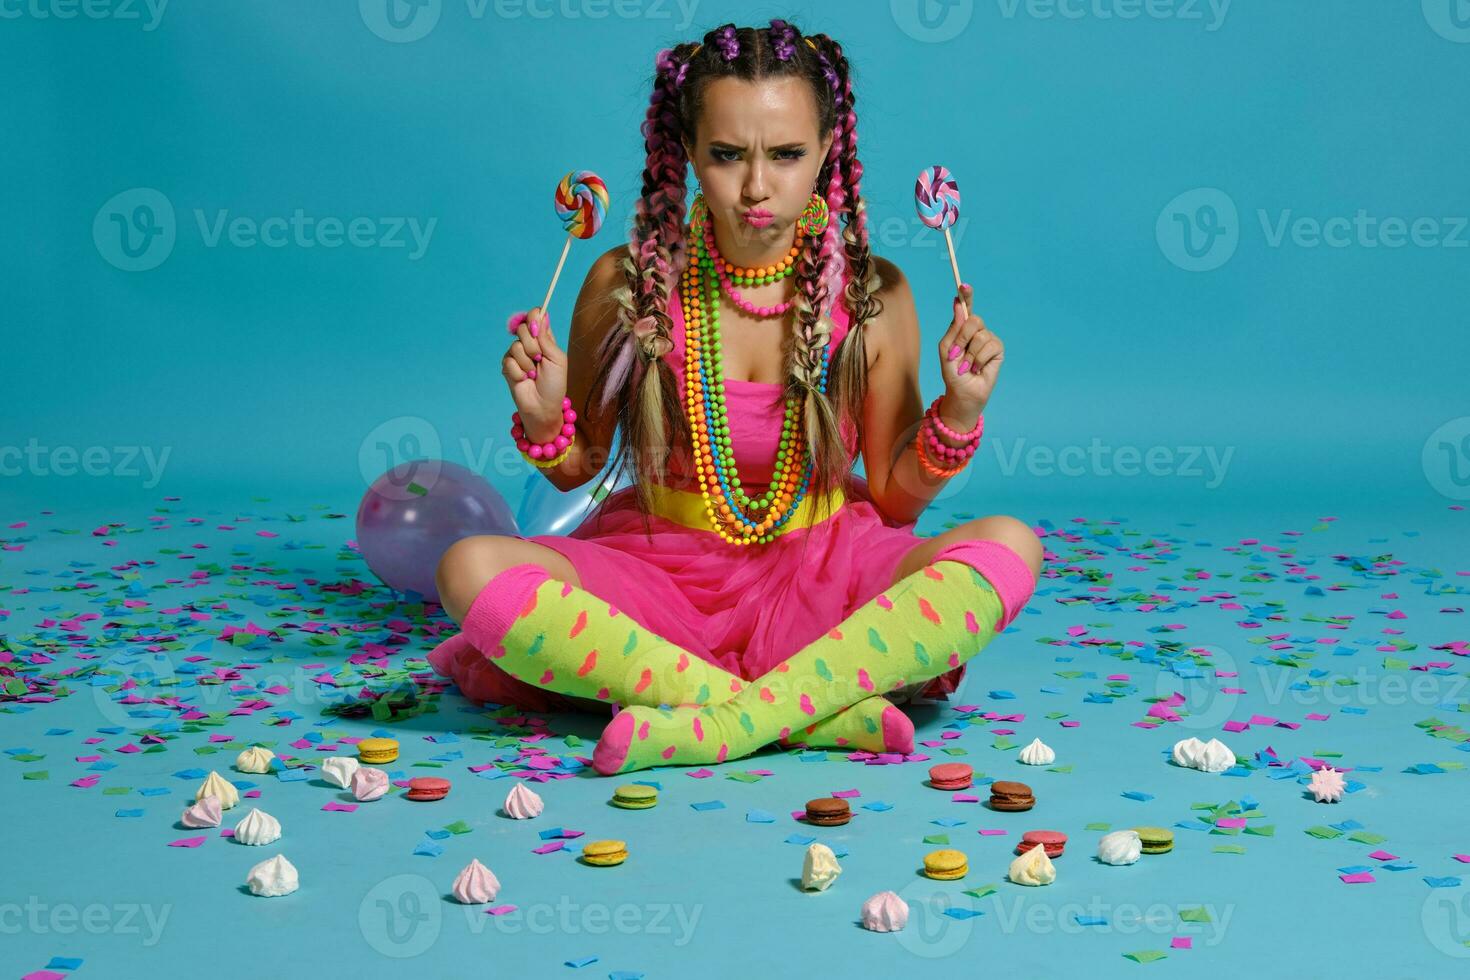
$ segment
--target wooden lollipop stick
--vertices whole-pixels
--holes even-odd
[[[944,232],[957,294],[960,298],[960,304],[966,320],[969,318],[969,312],[963,296],[962,285],[957,263],[954,246],[949,227],[945,226]]]
[[[569,251],[570,246],[574,236],[569,233],[565,242],[550,285],[540,308],[544,317],[551,297],[553,293]]]

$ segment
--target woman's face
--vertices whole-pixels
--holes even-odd
[[[819,141],[816,101],[808,82],[798,78],[786,77],[753,82],[732,78],[716,79],[706,87],[703,115],[698,124],[697,145],[684,144],[722,242],[739,249],[762,248],[793,241],[795,223],[807,205],[832,142],[832,134]]]

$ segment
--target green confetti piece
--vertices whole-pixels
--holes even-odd
[[[998,888],[992,884],[988,884],[975,888],[965,890],[963,893],[978,899],[982,899],[996,893]]]
[[[1245,834],[1252,835],[1270,837],[1274,837],[1275,825],[1266,825],[1257,827],[1253,827],[1248,825],[1245,829]]]
[[[992,743],[992,748],[999,750],[1008,750],[1016,747],[1016,743],[1005,737],[1002,736],[995,739]]]
[[[1181,920],[1187,922],[1193,922],[1208,923],[1213,921],[1212,917],[1209,912],[1204,906],[1191,909],[1181,909],[1179,915]]]
[[[1123,954],[1123,956],[1136,962],[1142,964],[1153,962],[1168,957],[1165,952],[1157,950],[1143,950]]]
[[[937,834],[925,836],[922,843],[934,845],[948,845],[950,841],[948,834]]]
[[[1095,831],[1108,832],[1111,828],[1110,823],[1104,822],[1095,822],[1084,825],[1084,829],[1090,831]]]
[[[946,754],[953,756],[964,756],[969,754],[967,750],[961,747],[948,747],[943,750]]]
[[[1074,766],[1071,764],[1049,767],[1047,771],[1062,773],[1069,773],[1073,771]]]
[[[751,773],[745,772],[727,773],[725,778],[748,783],[753,783],[761,781],[764,777]]]
[[[23,780],[49,780],[49,771],[45,770],[41,770],[23,773]]]
[[[1317,838],[1327,840],[1334,839],[1342,835],[1342,831],[1337,830],[1333,828],[1321,825],[1307,828],[1305,832]]]
[[[1357,831],[1349,835],[1348,839],[1360,843],[1370,845],[1378,845],[1388,840],[1387,836],[1366,831]]]
[[[447,825],[443,829],[453,834],[459,835],[472,832],[473,828],[465,821],[461,819]]]
[[[1214,846],[1213,850],[1215,853],[1246,854],[1246,848],[1240,845],[1228,844]]]
[[[105,787],[102,791],[103,795],[128,795],[131,791],[131,787],[115,786],[110,787]]]

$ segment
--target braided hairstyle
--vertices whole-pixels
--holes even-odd
[[[614,404],[622,442],[610,473],[632,464],[646,530],[651,503],[650,482],[664,480],[670,446],[692,444],[673,370],[664,357],[673,349],[669,296],[691,257],[685,229],[688,159],[683,143],[694,145],[706,84],[725,76],[750,81],[793,76],[808,79],[816,100],[820,139],[834,135],[816,185],[828,203],[829,223],[820,240],[807,235],[794,265],[793,330],[786,353],[786,380],[779,398],[806,395],[803,437],[814,462],[808,492],[824,505],[830,489],[849,489],[853,462],[841,435],[843,419],[859,430],[868,381],[864,328],[883,308],[876,294],[882,285],[870,250],[857,151],[856,116],[849,64],[838,42],[822,34],[803,37],[791,23],[775,18],[766,29],[725,25],[708,32],[699,43],[682,43],[658,53],[652,95],[643,125],[647,158],[631,238],[621,265],[626,282],[613,292],[619,316],[600,347],[589,403],[604,408]],[[830,366],[827,393],[819,391],[824,349],[834,331],[829,312],[844,270],[850,273],[843,297],[852,323]]]

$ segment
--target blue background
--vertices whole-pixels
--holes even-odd
[[[517,506],[529,473],[507,437],[511,404],[499,372],[506,314],[541,301],[564,237],[550,207],[557,178],[580,167],[604,176],[614,199],[603,233],[573,247],[551,308],[560,330],[588,267],[627,228],[643,163],[639,133],[657,50],[730,20],[759,26],[775,15],[840,39],[856,69],[860,144],[875,247],[912,280],[924,333],[924,395],[941,393],[932,348],[948,320],[951,285],[943,244],[913,215],[912,181],[926,165],[950,166],[964,194],[958,263],[1008,350],[980,454],[924,517],[924,532],[984,513],[1013,513],[1047,530],[1053,568],[1066,565],[968,680],[958,702],[1028,714],[1015,740],[1044,737],[1074,773],[1029,772],[942,706],[915,711],[921,739],[961,730],[977,770],[1033,781],[1047,806],[1016,822],[922,788],[922,770],[765,755],[718,768],[777,772],[753,786],[662,771],[663,803],[651,813],[611,812],[606,781],[573,778],[546,786],[547,818],[524,827],[494,814],[508,784],[455,770],[455,802],[431,814],[390,799],[351,815],[318,812],[335,794],[319,782],[265,789],[304,887],[294,899],[254,900],[235,887],[258,856],[226,841],[164,852],[196,765],[238,774],[177,744],[165,755],[120,756],[107,784],[171,788],[161,799],[90,796],[67,786],[83,734],[122,723],[101,752],[148,725],[94,689],[2,719],[0,745],[51,757],[1,766],[0,821],[13,828],[2,905],[23,900],[171,903],[173,922],[156,949],[129,935],[6,934],[0,966],[16,976],[66,954],[89,959],[79,977],[196,966],[224,950],[219,976],[254,976],[276,962],[378,975],[404,967],[371,902],[432,901],[472,855],[493,865],[511,903],[667,902],[705,916],[689,946],[649,933],[510,934],[441,901],[418,968],[440,975],[556,974],[565,958],[601,954],[579,977],[621,968],[681,976],[699,962],[776,976],[862,971],[969,972],[978,964],[1017,964],[1025,976],[1134,975],[1123,951],[1166,947],[1172,927],[1125,931],[1125,908],[1210,906],[1232,923],[1150,969],[1218,975],[1269,953],[1286,975],[1359,972],[1371,945],[1417,978],[1462,972],[1470,899],[1422,882],[1463,868],[1465,770],[1420,776],[1407,767],[1456,756],[1413,723],[1466,710],[1463,665],[1429,646],[1462,637],[1470,435],[1465,393],[1470,133],[1463,124],[1470,10],[1463,0],[1081,3],[696,3],[691,21],[673,1],[429,2],[395,28],[384,17],[391,0],[171,0],[155,24],[142,4],[103,3],[65,20],[66,0],[0,0],[0,190],[4,399],[0,419],[0,627],[13,636],[64,642],[56,619],[146,595],[132,622],[170,629],[161,609],[194,600],[162,559],[133,582],[104,575],[106,566],[213,546],[199,561],[258,563],[300,591],[207,584],[233,620],[285,616],[281,603],[340,601],[321,584],[372,575],[345,545],[358,498],[388,464],[422,454],[473,466]],[[1262,728],[1226,739],[1242,757],[1274,745],[1286,757],[1336,749],[1364,784],[1338,807],[1316,807],[1296,780],[1216,779],[1160,763],[1172,741],[1258,711],[1299,722],[1308,709],[1275,681],[1303,683],[1307,671],[1262,665],[1230,614],[1174,589],[1239,588],[1253,618],[1276,613],[1301,649],[1329,634],[1300,613],[1357,617],[1347,635],[1371,694],[1383,677],[1379,615],[1405,607],[1405,658],[1456,663],[1418,676],[1429,693],[1297,730]],[[1081,622],[1096,636],[1155,644],[1161,615],[1237,663],[1251,693],[1152,732],[1130,727],[1146,697],[1181,684],[1164,664],[1104,660],[1114,649],[1048,639]],[[1013,838],[975,838],[976,826],[1059,827],[1074,837],[1053,889],[1003,888],[968,921],[937,915],[960,891],[913,874],[943,816],[959,816],[974,869],[964,886],[1002,881]],[[1180,825],[1194,802],[1235,799],[1252,792],[1280,830],[1236,858],[1211,854],[1217,837],[1178,829],[1176,857],[1101,869],[1088,823]],[[789,887],[801,864],[785,813],[807,798],[852,786],[897,806],[822,838],[851,848],[842,883],[819,897]],[[433,228],[421,256],[407,234],[375,247],[209,243],[216,220],[289,218],[298,207],[311,220],[370,218],[376,240],[399,218]],[[1435,243],[1386,247],[1376,232],[1338,247],[1273,233],[1281,221],[1351,219],[1433,219]],[[528,849],[553,822],[631,841],[634,855],[616,878]],[[1384,847],[1419,864],[1361,887],[1337,882],[1370,848],[1305,836],[1305,826],[1352,819],[1391,837]],[[404,725],[405,766],[440,751],[417,737],[484,724],[484,713],[449,695],[441,713]],[[881,887],[913,898],[913,928],[900,939],[860,931],[856,906]],[[241,741],[294,738],[318,723],[321,692],[307,683],[287,735],[255,719],[230,725]],[[284,648],[210,651],[299,679],[294,659],[330,657],[294,637]],[[1102,901],[1113,929],[1015,924],[1028,905],[1065,918]],[[437,860],[410,854],[418,835],[459,817],[475,827]],[[132,260],[118,224],[149,205],[163,234]],[[1084,699],[1118,669],[1137,684],[1125,706]],[[58,474],[57,451],[100,457],[100,476]],[[1340,558],[1387,554],[1405,563],[1396,582]],[[1154,476],[1117,474],[1118,449],[1162,460]],[[596,738],[598,721],[579,717],[556,729]],[[1043,719],[1054,708],[1085,722],[1075,731]],[[52,768],[50,780],[20,783],[20,766]],[[775,826],[744,822],[752,807],[778,814]],[[157,482],[135,450],[165,461]],[[1150,618],[1138,597],[1168,590]],[[328,615],[365,618],[364,599]],[[466,737],[465,761],[491,757]]]

